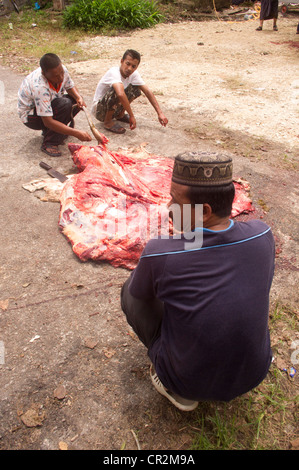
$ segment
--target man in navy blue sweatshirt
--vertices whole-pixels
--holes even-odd
[[[269,294],[274,272],[275,244],[270,227],[261,221],[237,222],[230,218],[234,196],[232,160],[220,154],[188,153],[175,157],[170,193],[171,197],[170,209],[175,206],[181,209],[185,206],[190,208],[190,223],[189,232],[184,231],[183,218],[176,220],[176,229],[182,232],[166,238],[151,239],[147,244],[136,268],[123,286],[121,294],[121,305],[129,323],[147,349],[151,362],[151,379],[155,388],[181,410],[190,411],[195,409],[200,401],[229,401],[254,388],[263,381],[268,372],[272,357],[268,325],[269,305]],[[201,207],[201,218],[196,217],[197,207]]]

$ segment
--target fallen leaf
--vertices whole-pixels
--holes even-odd
[[[67,443],[63,442],[65,441],[60,441],[59,444],[59,450],[68,450],[68,446]]]
[[[137,336],[134,332],[130,331],[127,332],[127,333],[133,340],[137,340]]]
[[[292,441],[291,442],[291,448],[294,450],[299,450],[299,438],[296,439]]]
[[[22,422],[28,427],[34,427],[41,426],[45,418],[44,413],[40,414],[39,414],[37,410],[33,409],[28,409],[21,417]]]
[[[62,400],[66,395],[66,389],[64,385],[59,385],[54,391],[54,397],[60,400]]]
[[[105,348],[103,349],[104,355],[108,358],[109,358],[113,357],[116,352],[115,350],[107,348]]]
[[[277,364],[278,369],[283,370],[287,367],[287,365],[285,361],[285,360],[282,359],[278,357],[276,361],[276,366]]]
[[[98,343],[98,341],[91,338],[87,338],[86,340],[85,338],[85,347],[92,349],[96,348],[95,347]]]
[[[7,310],[9,302],[9,299],[5,299],[7,300],[0,300],[0,309],[4,311]]]

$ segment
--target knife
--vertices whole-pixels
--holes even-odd
[[[45,169],[47,170],[47,172],[51,177],[56,178],[60,181],[63,182],[64,182],[68,179],[66,176],[59,172],[53,169],[51,166],[44,162],[40,162],[40,166]]]

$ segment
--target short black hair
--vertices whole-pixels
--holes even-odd
[[[61,60],[60,59],[56,54],[51,53],[47,53],[41,57],[40,62],[40,66],[43,72],[48,72],[48,71],[57,67],[61,64]]]
[[[210,187],[206,187],[189,186],[189,190],[188,195],[190,199],[190,203],[193,205],[198,204],[203,204],[205,203],[210,205],[213,213],[219,217],[229,217],[232,210],[232,206],[235,194],[235,187],[233,183],[227,185]]]
[[[129,50],[126,50],[122,58],[122,60],[125,60],[126,56],[129,55],[134,59],[137,59],[140,64],[141,58],[141,57],[140,53],[135,50],[131,49],[127,49]]]

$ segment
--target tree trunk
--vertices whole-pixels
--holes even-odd
[[[53,8],[54,10],[58,10],[60,11],[64,10],[65,6],[65,0],[53,0]]]

